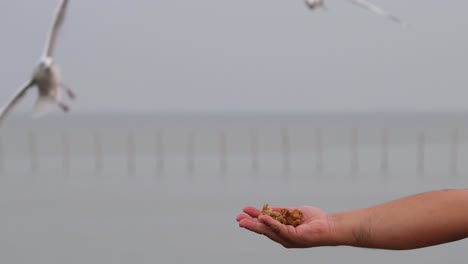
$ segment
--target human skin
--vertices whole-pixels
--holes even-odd
[[[265,215],[259,215],[261,211],[253,207],[245,207],[242,213],[237,216],[238,226],[265,236],[287,248],[303,248],[327,246],[347,246],[395,250],[406,250],[426,247],[456,241],[468,237],[468,189],[451,190],[433,191],[410,196],[371,207],[336,213],[328,213],[316,207],[305,206],[288,209],[300,209],[303,213],[302,224],[296,227],[283,225],[270,217]],[[274,210],[281,210],[277,206]]]

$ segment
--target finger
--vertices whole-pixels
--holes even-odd
[[[236,219],[236,221],[240,222],[241,220],[246,219],[251,219],[253,218],[249,215],[244,213],[242,213],[238,215]]]
[[[292,243],[295,239],[291,236],[295,233],[291,232],[292,227],[283,224],[268,216],[260,216],[258,221],[267,227],[273,232],[274,232],[276,236],[289,243]]]
[[[243,209],[243,212],[249,215],[254,218],[258,217],[260,213],[260,209],[259,211],[258,209],[254,207],[248,206]]]
[[[270,239],[284,246],[285,247],[291,247],[292,244],[287,241],[277,234],[275,230],[273,230],[264,224],[260,222],[256,219],[244,219],[239,222],[240,227],[244,228],[251,231],[261,235],[264,235]]]
[[[260,222],[266,226],[274,232],[278,234],[280,234],[284,233],[286,226],[282,224],[276,220],[269,216],[268,216],[264,215],[266,216],[261,216],[258,218]]]

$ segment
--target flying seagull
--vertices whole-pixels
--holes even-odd
[[[383,16],[387,18],[404,26],[406,25],[406,23],[397,17],[387,12],[381,8],[365,0],[347,0],[351,3],[368,10],[375,13],[375,14]],[[325,4],[324,1],[326,0],[305,0],[306,5],[312,10],[316,9],[320,7],[325,8]]]
[[[66,11],[69,1],[67,0],[61,0],[56,11],[55,15],[47,40],[43,54],[38,64],[34,70],[31,79],[20,87],[17,91],[0,111],[0,123],[4,121],[5,118],[10,111],[24,96],[29,89],[33,87],[38,87],[38,97],[34,109],[34,116],[38,116],[45,113],[48,106],[57,105],[65,112],[69,112],[69,106],[64,103],[61,99],[61,89],[63,89],[71,99],[75,98],[74,92],[67,86],[62,83],[59,72],[54,60],[54,55],[56,44],[60,29],[64,23]]]

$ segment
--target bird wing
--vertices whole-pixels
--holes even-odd
[[[319,7],[325,8],[324,1],[322,0],[305,0],[305,4],[311,9],[317,9]]]
[[[380,15],[384,16],[393,21],[399,23],[403,25],[406,25],[406,23],[404,22],[399,18],[391,14],[379,7],[365,0],[348,0],[352,3],[363,8]]]
[[[22,86],[14,95],[0,111],[0,123],[2,123],[5,118],[10,111],[19,101],[26,93],[28,89],[34,85],[36,85],[35,84],[32,80]]]
[[[57,40],[58,34],[62,25],[63,25],[65,18],[66,11],[69,1],[70,0],[62,0],[57,9],[55,15],[53,22],[51,26],[50,30],[46,44],[44,54],[45,57],[53,57]]]

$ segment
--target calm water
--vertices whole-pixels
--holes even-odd
[[[261,206],[265,202],[282,206],[313,205],[331,212],[369,206],[411,194],[430,190],[468,186],[468,118],[463,116],[378,116],[248,117],[244,116],[212,117],[189,116],[143,117],[75,117],[32,120],[21,118],[10,120],[1,135],[0,200],[0,259],[2,263],[184,263],[203,261],[209,263],[309,262],[326,263],[463,263],[468,242],[464,241],[420,250],[397,252],[348,248],[329,248],[294,250],[284,249],[266,239],[238,228],[235,217],[245,205]]]

